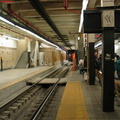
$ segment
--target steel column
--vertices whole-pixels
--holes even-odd
[[[94,49],[94,42],[90,42],[89,44],[88,51],[88,81],[89,85],[94,85],[95,83],[95,62]]]
[[[114,28],[104,28],[103,33],[103,45],[102,60],[102,65],[103,71],[102,69],[103,77],[102,92],[102,108],[104,112],[109,112],[114,111]]]

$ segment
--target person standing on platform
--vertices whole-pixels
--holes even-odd
[[[99,72],[100,69],[99,62],[98,63],[98,58],[95,57],[95,70],[96,68]]]
[[[80,74],[84,73],[83,72],[82,67],[83,69],[84,63],[84,61],[82,57],[79,61],[79,66]]]
[[[102,54],[100,54],[100,55],[97,61],[98,61],[99,71],[102,71]]]

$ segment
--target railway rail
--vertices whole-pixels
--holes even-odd
[[[30,111],[32,112],[25,118],[25,120],[29,120],[27,119],[32,120],[36,120],[41,118],[39,117],[41,117],[43,113],[45,108],[46,108],[48,103],[53,95],[56,91],[58,87],[58,84],[61,78],[64,77],[68,70],[69,69],[64,69],[66,70],[62,70],[61,74],[60,72],[60,77],[54,85],[49,88],[50,89],[44,97],[44,99],[40,102],[39,107],[37,106],[38,107],[33,115],[30,115],[34,112]]]
[[[55,93],[58,87],[58,84],[61,78],[64,77],[67,72],[68,72],[69,68],[59,68],[55,73],[55,70],[54,70],[48,74],[41,78],[39,78],[39,81],[38,81],[34,84],[28,89],[18,96],[11,101],[10,101],[6,104],[0,108],[0,120],[17,120],[17,118],[21,119],[19,116],[23,112],[26,107],[30,106],[27,111],[23,116],[26,116],[22,118],[24,120],[36,120],[40,117],[41,117],[44,112],[44,110],[49,102],[51,98]],[[48,76],[52,75],[53,72],[55,74],[51,77],[53,77],[57,75],[59,72],[59,76],[60,76],[57,81],[54,85],[49,87],[50,88],[43,88],[36,83],[38,83]],[[38,99],[38,93],[40,97]],[[37,101],[36,99],[37,97]]]

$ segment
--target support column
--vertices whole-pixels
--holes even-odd
[[[80,34],[80,38],[79,42],[80,46],[80,59],[83,58],[84,58],[84,52],[83,39],[83,34]]]
[[[1,71],[3,71],[3,61],[1,56],[0,61]]]
[[[78,60],[77,58],[78,62],[81,58],[84,58],[84,52],[83,39],[83,34],[79,34],[80,39],[78,41],[78,48],[77,52]]]
[[[30,56],[31,50],[31,42],[32,41],[28,40],[28,68],[32,67],[31,66],[31,60]]]
[[[102,65],[103,71],[102,69],[103,73],[103,78],[102,93],[102,108],[104,112],[114,111],[114,59],[113,61],[114,57],[114,29],[112,28],[104,28],[103,33],[103,49],[102,56],[103,54],[102,58],[103,57],[102,63],[103,67]]]
[[[38,53],[39,51],[39,43],[40,42],[36,41],[35,49],[34,58],[34,67],[37,67]]]
[[[95,85],[95,62],[94,49],[94,34],[88,34],[88,62],[87,60],[88,64],[87,62],[88,68],[88,81],[89,85]]]
[[[102,110],[105,112],[110,112],[114,111],[114,11],[112,10],[103,10],[102,13],[102,19],[103,35],[103,41],[102,39],[103,44],[102,61],[102,70],[103,76],[102,93]],[[114,0],[101,0],[101,4],[102,8],[104,5],[104,7],[109,6],[114,6]]]
[[[88,38],[87,34],[84,34],[83,37],[83,45],[84,49],[83,47],[84,53],[83,51],[84,55],[84,67],[87,68],[87,54],[88,46],[88,42],[87,38]]]

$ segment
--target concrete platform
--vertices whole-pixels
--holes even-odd
[[[83,75],[81,75],[80,76],[79,71],[70,71],[65,79],[65,80],[67,83],[63,96],[56,120],[120,120],[120,100],[115,95],[114,108],[114,112],[104,112],[102,111],[101,90],[102,89],[100,85],[99,86],[98,81],[96,81],[96,85],[89,85],[85,82],[83,80]],[[26,83],[25,79],[26,79],[31,76],[37,74],[41,71],[42,72],[50,67],[47,66],[45,67],[33,69],[27,71],[27,70],[13,70],[0,72],[0,82],[1,80],[0,89],[0,105],[1,107],[4,103],[3,102],[5,99],[7,93],[9,93],[13,94],[13,91],[20,89],[22,90],[17,92],[19,92],[23,91],[23,90],[28,88],[24,87]],[[3,89],[5,85],[6,85],[9,84],[9,88],[7,85],[6,89]],[[12,96],[9,95],[9,98],[11,98],[15,97],[15,94]],[[46,78],[47,82],[44,81],[44,83],[47,83],[49,81]],[[16,80],[21,81],[16,83]],[[11,76],[15,74],[17,75],[15,76]],[[2,91],[5,90],[4,92]],[[18,94],[20,93],[15,93]],[[3,79],[2,77],[3,75]],[[7,81],[8,79],[8,83]]]
[[[120,120],[120,101],[117,96],[115,96],[114,105],[114,112],[103,112],[102,109],[102,92],[101,88],[102,89],[97,80],[95,85],[89,85],[84,81],[83,80],[83,75],[79,74],[79,71],[71,71],[68,76],[67,79],[69,81],[66,86],[61,102],[56,119],[57,120]]]
[[[45,78],[45,79],[38,83],[38,84],[42,85],[43,84],[53,84],[57,82],[58,78]],[[59,82],[58,84],[66,84],[68,80],[66,79],[68,78],[62,78]],[[37,82],[38,81],[40,80],[38,79],[34,81],[28,81],[28,84],[33,84]]]
[[[15,69],[7,70],[0,72],[0,107],[2,107],[5,103],[9,102],[9,101],[17,96],[30,87],[31,86],[26,86],[26,82],[29,78],[34,76],[38,74],[44,75],[42,74],[44,74],[55,67],[51,66],[40,66],[40,67],[25,69]]]
[[[88,120],[88,114],[87,112],[85,103],[82,90],[81,88],[80,81],[69,81],[66,86],[62,99],[59,109],[57,116],[57,120]]]
[[[13,69],[7,70],[0,72],[0,90],[1,90],[12,85],[17,83],[18,82],[25,80],[26,80],[26,79],[38,74],[51,68],[54,68],[50,66],[40,66],[40,67],[25,69]]]

